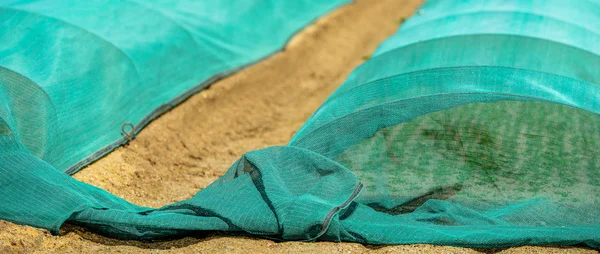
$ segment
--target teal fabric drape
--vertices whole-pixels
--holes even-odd
[[[51,93],[40,81],[60,87],[64,82],[53,83],[52,72],[64,71],[61,64],[73,68],[73,61],[56,61],[48,71],[4,69],[2,100],[2,123],[0,144],[0,218],[57,231],[62,223],[70,221],[116,237],[146,239],[185,234],[194,230],[218,230],[283,240],[321,240],[384,244],[424,243],[474,247],[502,247],[528,244],[539,245],[586,245],[600,248],[600,156],[597,151],[600,146],[600,55],[600,2],[593,0],[561,1],[525,1],[429,0],[423,6],[331,95],[295,135],[288,145],[249,152],[236,162],[225,175],[190,199],[157,209],[136,206],[95,187],[77,181],[60,171],[79,161],[75,155],[78,142],[66,143],[71,150],[50,149],[42,144],[55,142],[43,126],[61,126],[61,119],[72,119],[75,111],[65,111],[63,103],[91,94],[91,89],[73,93]],[[137,46],[109,39],[97,43],[110,43],[105,54],[90,50],[90,66],[97,64],[101,58],[116,59],[131,56],[114,70],[90,68],[79,73],[110,72],[109,78],[119,79],[151,75],[150,81],[170,87],[172,80],[163,81],[164,76],[140,72],[141,68],[163,68],[152,61],[136,63]],[[148,86],[143,93],[160,102],[154,104],[133,99],[122,105],[147,105],[152,110],[165,101],[164,97],[178,97],[184,89],[162,95],[160,85]],[[253,50],[231,46],[211,36],[196,37],[229,50],[217,55],[224,65],[232,63],[225,55]],[[182,18],[173,26],[194,31],[197,19],[163,10],[163,16]],[[112,84],[94,83],[96,96],[112,91],[111,99],[132,90],[111,91]],[[47,47],[72,57],[79,49],[56,42]],[[36,21],[40,16],[11,9],[8,22],[20,22],[22,14]],[[97,40],[100,31],[109,31],[107,26],[90,27],[89,40]],[[31,126],[22,116],[35,115],[39,125]],[[36,49],[47,52],[33,46],[16,55],[26,58]],[[14,44],[23,47],[36,41],[14,39]],[[66,78],[70,82],[84,85],[91,81]],[[109,129],[119,128],[124,117],[114,121]],[[161,10],[160,4],[151,4],[146,11]],[[61,32],[65,39],[84,37]],[[312,6],[330,9],[334,4],[323,6],[314,1]],[[37,23],[29,31],[48,28]],[[172,61],[186,61],[183,52]],[[138,124],[145,113],[130,121]],[[36,101],[25,107],[24,100]],[[223,28],[208,27],[216,33]],[[44,23],[60,20],[44,18]],[[66,17],[76,19],[71,11]],[[168,64],[162,71],[171,71]],[[166,57],[174,52],[164,51]]]
[[[0,32],[0,97],[3,103],[0,107],[0,116],[19,140],[35,155],[60,170],[72,173],[126,141],[121,129],[124,123],[133,123],[137,132],[152,119],[217,79],[280,50],[292,35],[315,19],[350,0],[317,1],[313,0],[289,1],[255,0],[218,1],[120,0],[72,1],[40,0],[5,0],[0,2],[0,18],[2,25]]]

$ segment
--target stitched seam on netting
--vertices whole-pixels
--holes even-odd
[[[356,86],[331,98],[337,98],[341,96],[347,92],[352,90],[356,88],[366,86],[375,83],[384,82],[392,78],[399,77],[410,74],[417,74],[421,72],[426,72],[439,70],[443,70],[462,69],[475,68],[488,69],[486,68],[495,69],[508,69],[541,74],[545,75],[558,77],[572,82],[576,82],[593,85],[600,85],[598,84],[574,78],[543,72],[524,69],[496,66],[466,66],[464,67],[450,67],[436,68],[421,70],[414,72],[404,73],[387,77]],[[295,141],[293,145],[297,144],[306,136],[323,126],[327,125],[333,121],[334,121],[338,118],[336,118],[302,135],[304,136]],[[407,98],[400,100],[396,100],[388,103],[392,103],[404,100],[408,100],[421,97],[442,95],[444,94],[435,94],[431,95]],[[330,98],[315,111],[314,116],[328,104],[330,103]],[[348,114],[338,117],[339,118],[349,115]],[[297,132],[300,133],[302,128]],[[371,107],[378,107],[376,105]]]
[[[428,0],[427,3],[429,4],[439,2],[446,1],[448,0]],[[597,2],[589,0],[583,0],[585,1],[592,4],[592,5],[596,5],[596,6],[600,7],[600,6]]]
[[[341,210],[346,207],[359,195],[363,188],[363,184],[359,182],[355,187],[353,192],[350,196],[345,202],[340,205],[335,207],[327,214],[325,218],[321,224],[321,230],[316,236],[308,240],[313,240],[318,238],[324,234],[325,234],[329,227],[332,219],[334,215],[335,215]]]
[[[322,125],[318,127],[303,135],[303,137],[297,140],[292,146],[297,146],[308,137],[313,133],[319,130],[337,122],[338,121],[355,115],[367,110],[385,106],[405,101],[416,99],[421,99],[430,97],[434,97],[446,95],[473,95],[477,94],[494,95],[522,98],[533,99],[533,101],[545,101],[557,104],[578,108],[595,114],[600,116],[600,112],[596,112],[581,108],[574,105],[566,104],[554,101],[531,96],[526,96],[513,94],[492,92],[458,92],[454,93],[447,93],[433,94],[424,96],[420,96],[396,100],[388,102],[365,108],[355,112],[341,116]]]
[[[570,48],[578,49],[579,50],[584,51],[593,55],[599,55],[595,53],[588,50],[564,43],[553,40],[526,35],[522,35],[503,33],[476,33],[474,34],[466,34],[452,35],[443,37],[439,37],[415,42],[411,43],[386,51],[380,53],[374,57],[368,62],[366,64],[372,63],[376,59],[382,56],[396,51],[400,51],[413,46],[418,47],[422,47],[422,44],[426,44],[441,40],[448,39],[454,39],[462,37],[496,37],[498,36],[526,38],[526,39],[543,41],[561,45]]]
[[[134,136],[142,130],[146,125],[172,108],[185,101],[193,95],[198,93],[202,90],[221,79],[234,74],[248,67],[273,56],[274,55],[284,51],[286,46],[297,34],[305,30],[308,26],[313,24],[319,19],[331,14],[332,11],[348,5],[354,2],[354,1],[347,2],[332,6],[332,8],[326,10],[321,14],[312,19],[307,21],[304,25],[295,31],[293,31],[284,43],[277,49],[253,61],[249,62],[231,70],[215,74],[204,81],[202,81],[196,86],[191,88],[180,95],[156,108],[144,117],[135,127],[135,131]],[[126,136],[107,145],[103,148],[92,154],[86,157],[79,162],[70,167],[64,171],[67,174],[71,175],[77,172],[83,167],[91,163],[104,156],[113,150],[129,141]]]
[[[431,70],[447,68],[480,67],[485,67],[504,68],[534,72],[558,76],[568,79],[580,80],[571,77],[534,70],[516,68],[512,67],[492,66],[470,66],[450,67],[430,68],[421,70],[417,70],[394,75],[380,78],[355,86],[347,90],[343,90],[338,93],[337,91],[332,94],[332,97],[327,98],[323,104],[314,112],[311,118],[334,98],[336,98],[357,87],[363,86],[382,81],[390,78],[418,72],[426,70]],[[401,51],[419,44],[432,42],[446,38],[461,37],[471,36],[474,37],[482,37],[496,34],[474,34],[472,35],[457,35],[432,39],[424,41],[417,42],[410,44],[384,52],[378,55],[364,65],[358,68],[357,71],[360,71],[361,67],[368,66],[373,63],[378,59],[386,55],[394,53],[394,54],[399,53],[395,51]],[[536,37],[529,37],[525,36],[525,37],[533,40],[546,41],[563,46],[567,46],[573,49],[585,52],[596,58],[600,58],[600,55],[577,47],[570,46],[570,45],[550,40],[541,39]],[[504,36],[512,36],[519,37],[518,35],[502,34],[497,34]],[[589,82],[581,80],[583,82],[599,85],[597,83]],[[340,88],[344,86],[343,84]]]
[[[429,68],[407,72],[395,75],[389,76],[368,82],[351,88],[335,95],[327,99],[327,100],[322,106],[322,107],[330,103],[330,100],[341,97],[347,93],[356,89],[378,83],[387,81],[387,80],[408,75],[425,73],[443,70],[464,69],[468,69],[472,68],[477,69],[507,69],[540,74],[559,77],[563,79],[567,79],[572,81],[591,84],[600,86],[600,84],[595,83],[580,79],[547,72],[518,68],[501,66],[499,65],[468,65],[464,66],[451,66],[443,67]],[[597,56],[600,58],[600,55]]]
[[[577,27],[582,28],[582,29],[597,35],[600,35],[597,31],[588,29],[588,27],[577,24],[570,21],[559,18],[555,16],[549,16],[542,13],[530,12],[523,10],[478,10],[480,11],[475,11],[459,13],[454,13],[450,15],[443,16],[417,24],[416,25],[407,27],[405,30],[399,31],[399,33],[402,32],[409,31],[413,29],[420,28],[420,26],[425,25],[448,18],[461,17],[479,14],[491,14],[495,13],[499,14],[508,13],[522,14],[540,17],[560,22]]]

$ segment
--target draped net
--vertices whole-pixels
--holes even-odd
[[[10,118],[5,119],[0,140],[0,204],[0,218],[50,229],[55,233],[64,221],[78,223],[110,235],[126,238],[151,239],[182,234],[195,230],[219,230],[283,240],[314,240],[347,241],[375,244],[425,243],[477,247],[498,247],[528,244],[545,245],[565,245],[584,244],[600,248],[600,154],[600,116],[600,1],[529,0],[523,1],[429,0],[391,37],[332,94],[295,135],[288,145],[249,152],[236,162],[225,175],[190,199],[157,209],[136,206],[95,187],[74,180],[60,171],[68,160],[61,158],[48,159],[37,150],[15,133]],[[33,83],[20,77],[12,78],[36,91]]]

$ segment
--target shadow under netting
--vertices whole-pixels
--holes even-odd
[[[549,102],[499,101],[486,103],[471,103],[424,115],[403,123],[381,129],[372,136],[353,145],[334,159],[354,172],[365,187],[356,201],[369,206],[378,211],[395,215],[416,216],[437,206],[452,203],[455,209],[468,209],[469,213],[446,213],[442,216],[421,219],[440,225],[459,225],[480,224],[479,218],[485,218],[485,224],[507,224],[525,226],[569,226],[596,224],[600,209],[600,197],[592,194],[600,192],[599,179],[600,157],[595,150],[600,144],[600,116],[578,108]]]

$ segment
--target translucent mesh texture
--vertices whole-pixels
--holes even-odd
[[[291,141],[289,145],[314,151],[339,163],[354,173],[364,186],[362,192],[340,216],[338,222],[348,235],[339,234],[340,239],[372,243],[426,243],[486,247],[526,244],[553,244],[568,245],[580,243],[597,246],[600,240],[600,185],[598,180],[600,159],[597,155],[600,140],[599,123],[600,37],[598,33],[600,3],[595,1],[503,1],[431,1],[426,3],[399,31],[380,46],[372,58],[353,72],[348,79],[314,114]]]
[[[0,42],[0,115],[26,147],[34,154],[59,170],[71,173],[126,141],[120,129],[124,123],[131,122],[138,132],[153,118],[203,88],[216,79],[278,51],[295,32],[315,19],[349,0],[316,1],[312,0],[288,1],[237,0],[233,1],[105,0],[82,1],[36,0],[2,0],[0,4]]]
[[[18,125],[12,117],[0,123],[0,173],[6,176],[0,180],[0,218],[46,228],[56,232],[64,221],[69,220],[117,237],[147,239],[183,234],[192,230],[219,230],[285,240],[315,240],[350,241],[374,244],[426,243],[475,247],[500,247],[526,244],[551,245],[585,244],[600,248],[600,184],[599,179],[600,111],[599,2],[595,0],[561,1],[429,0],[397,33],[382,44],[371,59],[355,70],[294,136],[288,145],[249,152],[236,162],[225,175],[190,199],[156,209],[135,206],[104,191],[74,180],[31,152],[12,127]],[[12,80],[30,84],[24,76],[12,75]],[[3,113],[20,100],[0,105]],[[49,113],[46,122],[59,121]],[[38,99],[41,105],[49,100]]]

